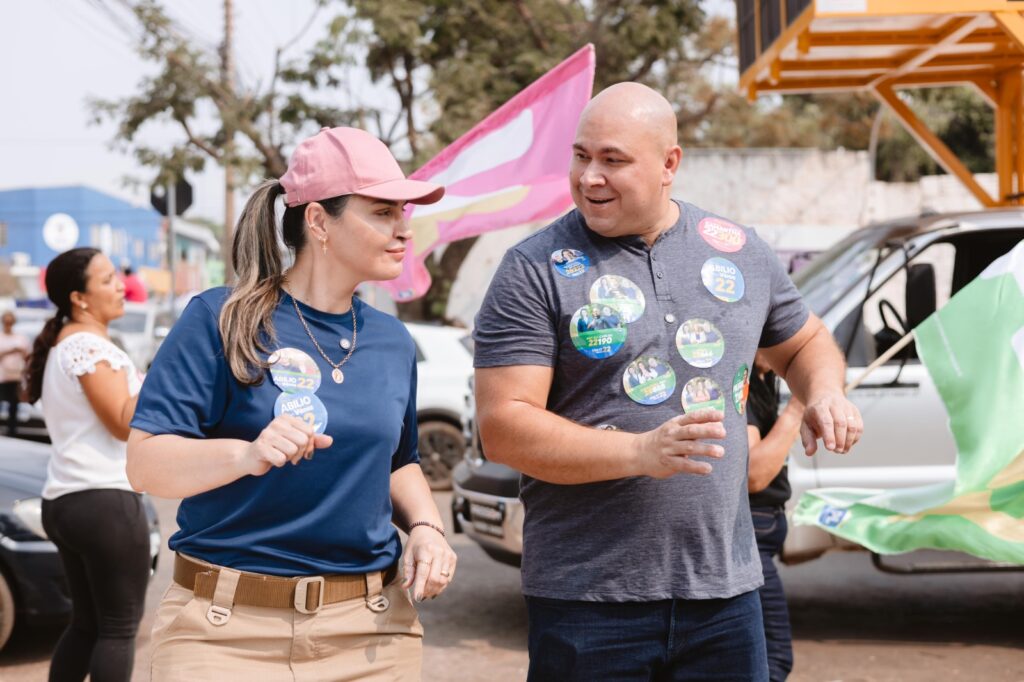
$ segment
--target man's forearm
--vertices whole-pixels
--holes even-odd
[[[843,394],[845,381],[845,361],[842,354],[828,330],[823,325],[795,355],[785,371],[784,377],[793,395],[805,404],[809,404],[818,396],[828,393],[836,393]]]
[[[601,430],[582,426],[539,407],[520,401],[506,401],[502,405],[481,410],[478,416],[485,453],[489,460],[505,464],[539,480],[560,484],[578,484],[617,479],[639,475],[636,451],[636,435],[625,432]]]

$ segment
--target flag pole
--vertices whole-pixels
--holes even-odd
[[[845,393],[849,393],[856,388],[876,369],[884,364],[910,343],[913,339],[913,331],[909,332],[868,366],[861,375],[845,386]]]

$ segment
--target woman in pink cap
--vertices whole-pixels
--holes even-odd
[[[192,300],[157,354],[138,402],[128,446],[128,475],[135,489],[182,500],[170,548],[176,552],[174,578],[158,610],[153,631],[153,680],[254,680],[419,679],[422,630],[411,600],[437,596],[452,582],[457,559],[446,541],[442,521],[417,460],[416,347],[402,323],[354,297],[359,283],[398,277],[411,233],[403,215],[404,204],[437,202],[444,187],[406,179],[385,145],[371,135],[353,128],[324,129],[298,146],[282,179],[263,183],[248,200],[236,229],[232,254],[238,284],[205,292]],[[276,199],[284,193],[285,208],[280,226],[275,217]],[[286,270],[279,242],[290,248],[295,260]],[[409,534],[404,554],[396,526]]]

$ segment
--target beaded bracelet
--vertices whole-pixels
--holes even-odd
[[[415,527],[420,526],[425,526],[430,528],[440,533],[442,537],[447,537],[444,529],[436,525],[426,521],[418,521],[409,525],[409,530],[410,534]]]

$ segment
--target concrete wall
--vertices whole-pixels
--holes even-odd
[[[870,163],[867,151],[824,151],[813,149],[690,149],[686,150],[673,190],[673,196],[753,228],[779,252],[822,251],[853,230],[871,223],[927,211],[975,210],[982,207],[955,177],[949,176],[929,176],[916,183],[884,183],[871,180]],[[541,226],[510,229],[483,235],[473,247],[451,291],[448,315],[470,325],[504,251]],[[987,191],[994,192],[996,181],[995,175],[980,175],[976,178]]]

